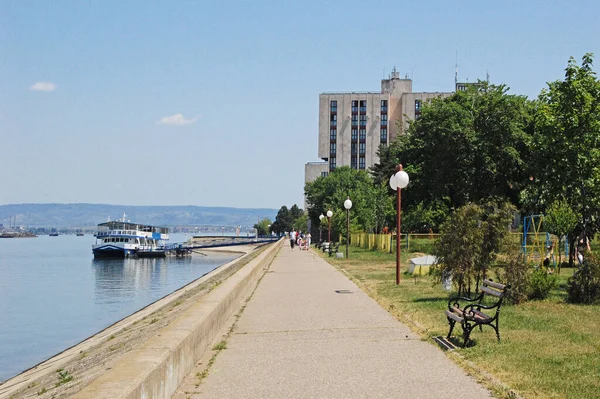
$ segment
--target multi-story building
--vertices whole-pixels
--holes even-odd
[[[432,98],[452,95],[448,92],[418,93],[412,92],[412,80],[407,78],[401,79],[399,73],[394,69],[389,78],[381,80],[381,92],[322,93],[319,97],[319,121],[318,156],[325,162],[310,162],[305,165],[305,182],[313,181],[320,176],[324,176],[339,166],[349,166],[354,169],[365,170],[380,161],[376,153],[380,145],[386,145],[406,130],[409,120],[419,118],[422,103]]]

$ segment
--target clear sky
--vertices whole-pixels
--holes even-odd
[[[0,203],[82,202],[136,205],[185,205],[277,208],[303,202],[304,163],[317,160],[318,94],[327,91],[380,91],[380,80],[395,65],[402,75],[412,76],[414,91],[453,91],[455,57],[458,51],[459,79],[472,81],[489,74],[492,83],[507,83],[513,93],[536,97],[547,82],[561,78],[570,55],[579,60],[586,51],[600,56],[600,1],[440,1],[224,1],[0,0]]]

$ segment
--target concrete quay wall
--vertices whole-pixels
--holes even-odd
[[[189,373],[217,336],[227,321],[250,295],[262,275],[275,256],[283,241],[280,241],[269,248],[214,289],[170,324],[162,329],[159,333],[125,355],[110,369],[76,394],[74,398],[138,399],[170,398],[184,378]]]

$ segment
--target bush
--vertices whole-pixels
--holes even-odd
[[[568,296],[567,300],[572,303],[580,303],[587,304],[600,303],[600,259],[594,254],[587,252],[585,255],[584,262],[569,279],[567,289]]]
[[[502,268],[497,270],[496,273],[498,280],[510,285],[512,287],[506,291],[506,300],[510,303],[516,304],[521,303],[527,300],[528,296],[530,276],[529,271],[530,267],[524,262],[522,251],[518,248],[511,253],[508,261],[504,264]]]
[[[528,295],[529,299],[544,299],[548,297],[551,290],[556,287],[557,279],[553,274],[550,274],[540,268],[534,270],[530,277],[529,286],[529,290]]]

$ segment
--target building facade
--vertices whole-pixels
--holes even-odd
[[[401,79],[399,73],[394,69],[389,78],[381,80],[381,92],[321,93],[319,99],[318,157],[324,162],[313,162],[305,164],[305,182],[313,181],[320,176],[323,176],[341,166],[349,166],[354,169],[366,170],[379,161],[377,152],[380,145],[387,145],[399,135],[404,133],[408,126],[408,121],[419,117],[422,104],[432,98],[445,97],[453,94],[448,92],[420,93],[412,92],[412,79]]]

